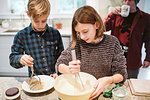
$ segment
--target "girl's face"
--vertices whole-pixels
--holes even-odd
[[[48,14],[46,14],[39,17],[40,18],[35,19],[31,16],[28,17],[30,18],[32,25],[32,27],[38,31],[42,31],[45,30],[46,25],[48,16]]]
[[[79,23],[75,26],[75,30],[78,36],[83,40],[88,43],[96,43],[97,42],[95,38],[96,34],[96,29],[98,29],[98,24],[97,26],[95,22],[94,26],[93,24],[85,24]]]

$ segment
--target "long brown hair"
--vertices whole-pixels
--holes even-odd
[[[82,6],[84,7],[79,7],[81,8],[77,9],[73,17],[72,22],[72,42],[71,47],[74,48],[76,44],[77,36],[75,29],[75,27],[78,23],[87,24],[93,24],[93,25],[97,22],[99,23],[99,27],[96,31],[96,35],[95,38],[97,38],[102,37],[104,30],[105,32],[105,27],[101,18],[94,8],[90,6]]]

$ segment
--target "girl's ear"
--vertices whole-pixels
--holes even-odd
[[[97,21],[96,20],[95,25],[95,26],[97,30],[100,26],[99,22]]]

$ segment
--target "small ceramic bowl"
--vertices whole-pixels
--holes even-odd
[[[7,89],[5,93],[5,99],[8,100],[21,100],[20,95],[20,91],[17,87],[13,87],[8,89]]]
[[[117,88],[116,88],[112,90],[113,98],[115,100],[127,100],[127,98],[128,92],[125,90],[119,87]]]

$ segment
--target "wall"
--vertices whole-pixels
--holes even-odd
[[[149,3],[150,5],[150,0],[140,0],[139,4],[138,5],[139,8],[143,11],[150,14],[150,8]]]
[[[10,0],[0,0],[0,13],[5,13],[9,12],[9,2],[8,1]],[[7,4],[8,4],[8,5],[7,6]]]
[[[150,14],[150,8],[149,3],[150,5],[150,0],[145,0],[145,2],[144,11]],[[141,1],[142,1],[143,0],[141,0]]]
[[[142,10],[144,11],[145,1],[146,0],[140,0],[137,6]]]
[[[100,15],[102,18],[102,19],[106,17],[108,15],[108,11],[109,7],[121,6],[122,2],[122,0],[99,0],[99,11]]]
[[[12,49],[10,49],[13,42],[14,35],[0,35],[0,44],[1,42],[0,47],[0,58],[1,56],[0,61],[0,76],[28,76],[28,72],[27,67],[22,68],[18,69],[16,69],[10,66],[9,62],[9,58],[10,50]]]

